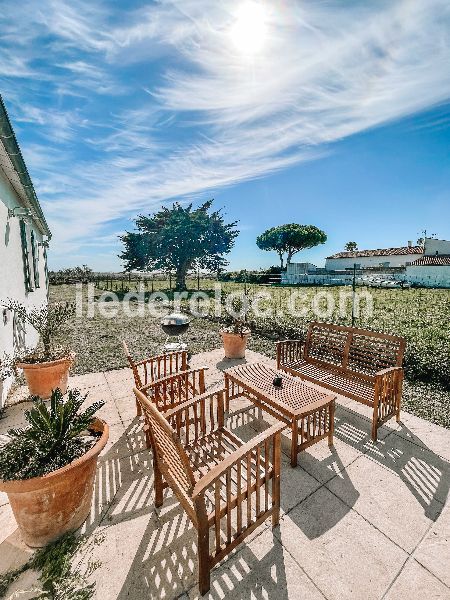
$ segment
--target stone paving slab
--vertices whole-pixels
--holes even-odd
[[[373,525],[395,543],[409,553],[413,551],[441,512],[443,506],[438,502],[434,502],[425,515],[423,507],[412,493],[401,481],[398,474],[378,464],[374,464],[370,459],[363,455],[356,460],[345,470],[345,474],[339,474],[326,484],[326,487],[366,520]]]
[[[430,572],[434,574],[443,583],[450,588],[450,502],[448,501],[439,519],[434,523],[429,532],[420,545],[414,554],[414,558],[424,567]]]
[[[423,598],[427,600],[450,600],[450,590],[428,571],[413,559],[411,559],[406,564],[399,576],[395,581],[383,600],[407,600],[411,598]]]
[[[408,555],[400,548],[323,486],[281,519],[279,536],[282,543],[310,578],[328,599],[379,600],[406,560]]]
[[[403,412],[400,425],[393,421],[381,428],[378,444],[370,440],[371,410],[351,400],[337,396],[335,443],[330,449],[325,440],[299,455],[299,467],[292,469],[289,463],[290,439],[283,434],[281,486],[282,517],[280,526],[272,531],[269,521],[259,528],[212,572],[210,598],[340,599],[379,599],[394,600],[420,594],[429,598],[450,598],[450,541],[449,462],[450,432]],[[151,598],[198,598],[196,532],[170,491],[166,489],[163,508],[156,510],[154,506],[152,459],[146,448],[141,419],[136,417],[132,371],[126,368],[109,372],[74,376],[69,385],[90,393],[87,402],[105,400],[101,415],[110,425],[110,439],[99,460],[91,514],[82,530],[90,536],[102,535],[104,539],[84,560],[100,560],[102,565],[91,577],[97,584],[97,598],[136,600]],[[0,573],[26,557],[5,495],[0,494]],[[244,441],[271,424],[272,418],[257,410],[245,399],[232,401],[229,425]],[[206,383],[208,389],[221,387],[224,369],[244,362],[225,360],[221,349],[191,357],[191,367],[207,366]],[[23,425],[23,411],[28,407],[26,389],[17,389],[0,423],[0,436],[11,427]],[[249,350],[246,361],[276,365],[272,360]],[[34,581],[31,574],[10,591],[18,591]]]

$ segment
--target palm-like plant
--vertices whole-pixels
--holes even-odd
[[[34,397],[34,406],[29,410],[25,412],[25,418],[30,427],[24,428],[12,429],[8,431],[9,440],[0,450],[0,480],[20,480],[45,475],[66,465],[83,455],[93,444],[96,439],[91,435],[82,435],[92,426],[94,414],[103,406],[104,402],[96,402],[80,413],[81,406],[88,395],[82,395],[78,389],[69,390],[66,399],[58,388],[52,392],[49,407],[38,397]]]

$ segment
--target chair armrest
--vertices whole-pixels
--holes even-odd
[[[395,366],[396,367],[391,367],[383,369],[379,371],[375,374],[375,377],[382,377],[390,373],[397,372],[395,371],[399,371],[403,372],[403,367]]]
[[[264,446],[267,440],[273,439],[273,444],[278,447],[278,452],[281,447],[281,431],[287,427],[287,425],[278,423],[256,436],[226,457],[222,462],[211,469],[211,470],[198,480],[193,489],[192,496],[194,500],[205,493],[207,489],[219,479],[224,476],[229,468],[236,464],[247,455],[255,451],[260,446]]]
[[[195,369],[188,369],[171,374],[154,380],[141,388],[141,391],[144,392],[150,388],[158,384],[162,384],[178,377],[186,374],[191,375],[195,375],[196,373],[203,374],[210,368],[207,366],[202,366],[204,367],[199,367]]]
[[[186,401],[167,411],[164,415],[168,418],[175,415],[180,412],[194,405],[194,404],[198,404],[204,400],[209,398],[220,393],[224,394],[225,390],[222,388],[218,390],[209,391],[198,395]]]
[[[218,428],[223,427],[225,419],[224,414],[224,390],[220,389],[194,396],[190,399],[172,408],[165,412],[165,416],[183,443],[187,445],[192,442]]]

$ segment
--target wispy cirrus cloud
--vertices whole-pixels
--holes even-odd
[[[55,253],[73,252],[98,236],[110,240],[111,231],[119,230],[135,212],[151,210],[168,199],[196,195],[271,173],[330,151],[330,144],[348,136],[420,111],[450,99],[450,6],[446,0],[408,0],[376,3],[306,2],[260,0],[266,12],[267,38],[259,53],[250,58],[235,48],[230,35],[240,1],[218,3],[213,0],[163,0],[144,6],[43,0],[36,12],[25,1],[17,15],[14,2],[6,1],[0,49],[15,60],[0,72],[15,122],[20,124],[23,149],[54,232]],[[20,26],[23,36],[13,36]]]

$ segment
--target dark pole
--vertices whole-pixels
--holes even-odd
[[[352,288],[353,292],[352,297],[352,327],[354,327],[355,323],[355,306],[356,286],[356,263],[354,263],[353,268],[353,275]]]
[[[200,289],[200,270],[198,267],[197,276],[197,287],[199,291]]]

